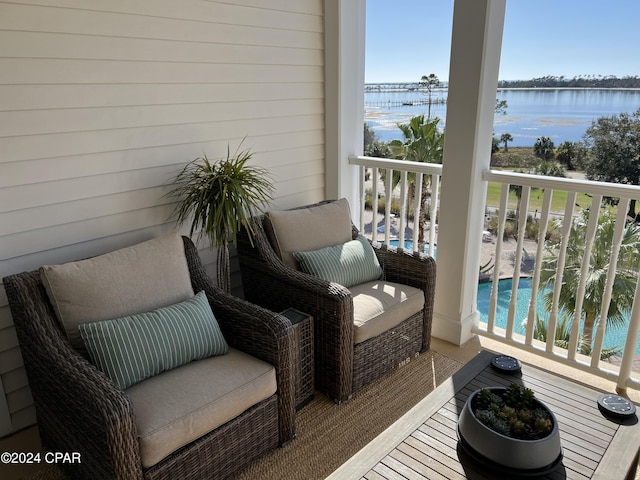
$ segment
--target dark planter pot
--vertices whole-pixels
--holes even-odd
[[[525,440],[508,437],[492,430],[477,419],[471,407],[473,400],[480,390],[476,390],[468,399],[460,415],[458,423],[458,432],[463,448],[476,457],[480,456],[491,466],[497,466],[516,471],[539,473],[554,468],[562,458],[560,439],[557,421],[552,411],[541,402],[535,399],[539,407],[543,408],[549,412],[553,423],[552,431],[545,438],[534,440]],[[505,388],[496,387],[488,389],[497,394],[504,392]]]

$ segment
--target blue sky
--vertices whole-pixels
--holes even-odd
[[[619,77],[640,75],[640,37],[637,32],[640,25],[640,0],[507,0],[507,6],[499,80],[528,79],[548,75],[569,77],[591,75],[614,75]],[[418,81],[422,75],[434,73],[445,82],[448,78],[449,59],[454,0],[367,0],[367,36],[365,81],[369,83],[403,81]]]

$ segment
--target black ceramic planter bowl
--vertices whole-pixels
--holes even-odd
[[[458,433],[464,449],[472,449],[472,452],[493,464],[524,473],[528,471],[539,472],[554,468],[561,459],[561,446],[557,421],[552,411],[538,400],[534,399],[538,406],[549,411],[553,424],[552,430],[547,437],[535,440],[525,440],[512,438],[494,431],[479,421],[473,412],[471,406],[474,398],[482,390],[478,390],[470,395],[459,417],[458,426]],[[507,389],[499,387],[487,389],[498,395]]]

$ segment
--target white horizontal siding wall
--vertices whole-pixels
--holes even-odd
[[[191,0],[18,0],[0,3],[0,277],[36,268],[45,263],[59,263],[102,253],[151,238],[173,227],[167,184],[187,161],[204,154],[216,159],[241,142],[254,152],[254,162],[270,170],[277,189],[276,207],[283,208],[325,198],[323,0],[227,0],[223,2]],[[4,290],[0,289],[0,388],[0,436],[36,422],[34,410]],[[215,255],[204,247],[200,252],[212,275]]]

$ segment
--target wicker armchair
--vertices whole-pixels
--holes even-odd
[[[201,479],[224,478],[241,469],[263,453],[291,440],[295,433],[294,382],[292,364],[293,340],[291,323],[286,318],[229,295],[214,287],[203,268],[195,246],[188,238],[183,238],[191,282],[195,293],[204,290],[227,342],[230,346],[272,364],[276,370],[277,393],[247,410],[239,416],[178,450],[149,468],[142,468],[133,404],[127,394],[119,389],[70,345],[60,328],[37,271],[16,274],[3,279],[16,328],[35,404],[40,434],[44,448],[49,451],[80,452],[82,464],[61,465],[69,478],[96,479]]]
[[[436,264],[432,257],[374,243],[373,248],[383,270],[383,280],[411,286],[421,290],[424,294],[424,306],[422,310],[410,316],[393,328],[361,343],[354,343],[354,304],[351,291],[339,284],[325,281],[285,265],[272,246],[270,226],[264,215],[253,219],[254,236],[251,242],[245,232],[238,238],[238,251],[245,297],[250,301],[275,311],[280,311],[290,306],[314,316],[315,370],[316,387],[338,403],[348,400],[355,391],[412,356],[429,349],[435,288]],[[353,240],[358,236],[358,230],[351,224]],[[301,209],[323,205],[330,202],[321,202]],[[330,229],[334,226],[330,224],[325,227]]]

